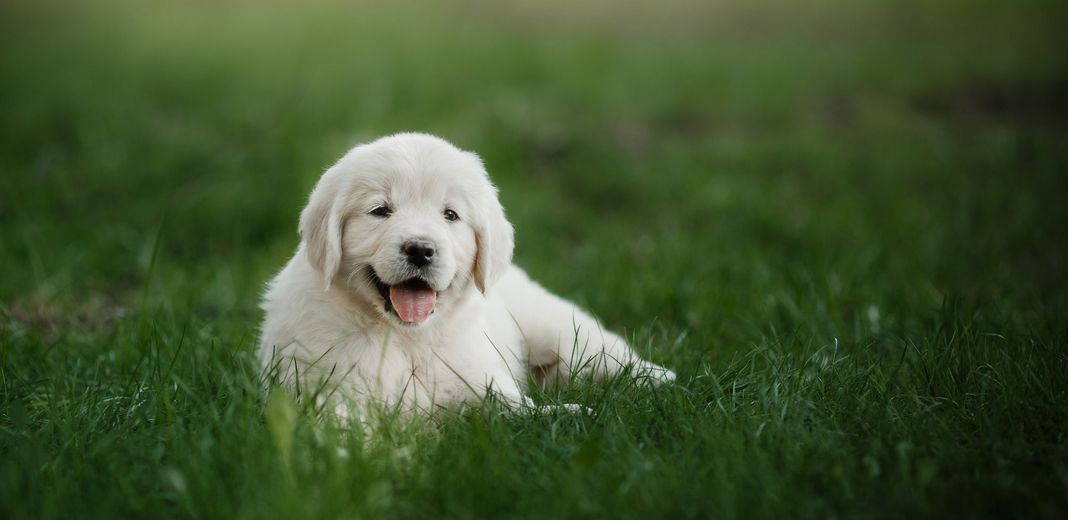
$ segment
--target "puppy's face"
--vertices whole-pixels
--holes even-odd
[[[337,284],[353,298],[374,308],[379,318],[398,325],[421,326],[443,316],[475,286],[484,293],[510,263],[513,244],[512,231],[497,200],[496,192],[476,155],[459,150],[441,139],[421,134],[401,134],[356,147],[323,175],[301,217],[302,243],[309,262],[324,276],[325,285]]]
[[[475,229],[468,221],[472,214],[464,176],[439,165],[425,164],[415,168],[397,167],[393,161],[382,170],[368,174],[351,192],[351,212],[344,227],[342,244],[343,268],[347,276],[346,284],[355,290],[374,289],[373,298],[382,298],[379,307],[390,317],[394,317],[407,324],[423,324],[436,311],[445,309],[470,283],[476,256]]]

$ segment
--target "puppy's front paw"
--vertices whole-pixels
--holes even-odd
[[[556,405],[548,404],[538,404],[528,397],[525,397],[522,409],[528,413],[537,414],[552,414],[556,413],[567,414],[577,414],[591,415],[593,410],[583,405],[572,403],[565,403]]]
[[[580,414],[589,415],[593,414],[593,410],[586,406],[574,403],[563,403],[565,404],[553,405],[545,405],[539,408],[542,412],[572,414],[578,415]]]

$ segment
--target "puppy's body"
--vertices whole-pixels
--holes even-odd
[[[292,385],[335,385],[342,395],[359,401],[374,401],[410,412],[482,400],[490,392],[511,403],[522,404],[529,371],[535,369],[550,380],[567,381],[574,369],[597,379],[617,373],[627,364],[657,380],[673,380],[674,373],[638,358],[622,338],[604,330],[597,321],[576,306],[547,292],[511,263],[512,232],[479,159],[435,137],[419,134],[401,134],[356,147],[323,175],[301,217],[302,242],[293,258],[270,283],[263,304],[265,318],[262,329],[261,355],[264,366]]]

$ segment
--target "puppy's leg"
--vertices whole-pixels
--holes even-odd
[[[512,266],[494,288],[495,297],[500,299],[518,326],[524,339],[529,365],[542,383],[567,384],[574,376],[587,376],[596,381],[615,375],[628,366],[633,367],[635,375],[648,378],[656,382],[667,382],[675,380],[675,374],[670,370],[640,358],[623,338],[607,330],[594,318],[576,305],[553,294],[531,280],[521,269]]]

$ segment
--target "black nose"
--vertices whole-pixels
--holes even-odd
[[[409,263],[421,267],[430,263],[435,253],[434,243],[424,240],[413,240],[404,243],[401,248]]]

